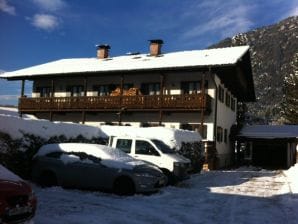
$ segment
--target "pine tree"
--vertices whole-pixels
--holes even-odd
[[[294,57],[294,60],[292,64],[293,72],[285,76],[284,83],[284,100],[282,104],[282,109],[284,117],[289,124],[298,124],[298,53],[296,53]]]

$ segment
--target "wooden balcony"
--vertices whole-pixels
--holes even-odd
[[[203,99],[202,94],[193,94],[191,95],[157,95],[151,96],[147,95],[135,96],[92,96],[70,97],[47,97],[33,98],[21,97],[19,100],[19,112],[24,113],[51,112],[77,112],[81,111],[92,112],[117,111],[160,111],[185,112],[206,110],[206,113],[211,112],[211,97],[207,93]]]

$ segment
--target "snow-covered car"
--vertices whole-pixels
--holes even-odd
[[[29,184],[13,173],[0,164],[0,223],[22,223],[32,219],[35,213],[37,204],[37,200]]]
[[[50,144],[42,146],[34,157],[32,169],[32,179],[43,186],[50,186],[57,185],[65,187],[71,187],[83,189],[88,189],[112,191],[121,195],[130,195],[136,193],[154,192],[166,184],[167,178],[157,167],[135,159],[129,156],[120,150],[103,145],[82,143],[63,143],[59,144]]]

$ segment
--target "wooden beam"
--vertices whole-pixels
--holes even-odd
[[[84,111],[82,111],[82,124],[85,124],[86,118],[86,112]]]
[[[55,88],[54,83],[54,79],[51,79],[51,97],[54,97],[54,92]]]
[[[201,84],[201,103],[202,101],[201,106],[202,106],[201,111],[201,117],[200,132],[201,136],[203,134],[204,126],[204,114],[205,108],[204,104],[205,100],[205,74],[203,71],[202,75]]]
[[[25,86],[25,82],[24,78],[21,82],[21,97],[24,97]]]
[[[88,82],[88,78],[86,77],[84,77],[84,96],[87,96],[87,87],[88,83],[86,82]]]

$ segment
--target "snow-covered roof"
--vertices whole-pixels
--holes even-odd
[[[233,47],[213,49],[199,50],[183,51],[163,54],[157,57],[144,54],[120,56],[105,59],[91,58],[80,58],[64,59],[30,67],[23,69],[10,72],[6,72],[0,75],[0,78],[7,78],[7,79],[37,76],[43,75],[66,74],[92,72],[106,72],[129,71],[147,70],[168,69],[173,69],[197,67],[232,65],[236,64],[249,49],[249,46],[239,46],[237,47]]]
[[[271,139],[292,138],[298,138],[298,125],[250,125],[252,126],[247,126],[243,127],[238,136],[241,137],[252,138],[267,139]]]

